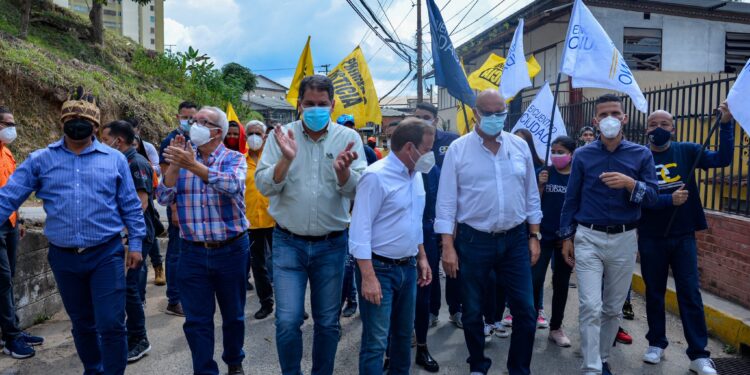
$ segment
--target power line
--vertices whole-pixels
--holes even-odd
[[[398,34],[393,26],[390,19],[387,14],[386,10],[383,6],[380,0],[376,0],[381,10],[383,15],[390,26],[392,31],[393,31],[397,41],[401,42],[400,38],[399,38]],[[392,6],[393,2],[391,2]]]
[[[365,9],[373,19],[378,26],[379,26],[386,37],[391,40],[395,42],[396,38],[394,38],[376,16],[365,0],[360,0],[360,2]],[[400,44],[396,44],[396,46],[403,54],[408,56],[408,54],[403,48]]]
[[[453,35],[453,34],[460,24],[465,20],[468,15],[474,8],[477,5],[478,1],[479,0],[475,0],[474,2],[468,10],[461,19],[456,25],[450,33],[449,35]]]
[[[365,32],[362,38],[359,43],[359,45],[362,45],[367,38],[369,37],[371,30],[368,28]],[[391,2],[386,8],[388,10],[395,0],[391,0]]]
[[[406,14],[399,24],[398,24],[394,30],[396,34],[398,30],[409,16],[411,14],[415,7],[414,3],[409,11]],[[381,45],[376,51],[368,60],[367,58],[368,64],[380,51],[385,45],[386,44],[381,44]]]
[[[353,2],[353,0],[347,0],[347,2],[355,12],[362,20],[372,31],[384,43],[388,44],[388,47],[398,56],[405,61],[411,63],[411,57],[400,49],[396,49],[392,44],[388,43],[384,37],[379,33],[377,31],[375,27],[370,22],[367,18],[361,11]]]
[[[467,35],[474,36],[477,31],[483,30],[485,26],[494,22],[500,22],[495,20],[495,18],[499,17],[505,12],[513,6],[517,4],[521,0],[515,0],[502,10],[495,15],[490,18],[493,18],[484,23]],[[503,0],[491,9],[486,13],[461,29],[456,32],[459,32],[465,30],[473,25],[486,16],[500,5],[506,1]]]

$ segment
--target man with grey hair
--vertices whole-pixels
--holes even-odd
[[[216,299],[221,310],[224,351],[221,358],[228,364],[228,374],[243,374],[244,309],[246,300],[245,284],[249,242],[247,234],[248,224],[245,214],[244,190],[247,167],[244,156],[225,147],[222,142],[229,128],[226,114],[216,107],[204,107],[192,117],[189,142],[181,134],[174,138],[164,152],[164,156],[169,165],[157,190],[157,199],[162,206],[176,203],[176,211],[183,251],[178,268],[178,284],[181,290],[190,291],[180,296],[186,319],[183,328],[192,354],[193,372],[197,374],[219,374],[218,366],[214,359],[214,330],[213,319]]]
[[[258,162],[262,154],[266,138],[266,125],[258,120],[252,120],[247,123],[245,132],[248,149],[246,156],[246,160],[248,168],[245,193],[246,213],[250,227],[249,233],[251,242],[250,249],[250,260],[247,266],[247,274],[252,270],[256,285],[256,291],[261,307],[253,316],[257,319],[264,319],[272,313],[274,302],[271,281],[271,250],[273,234],[274,220],[268,212],[269,200],[259,192],[255,184],[255,173]]]
[[[485,340],[482,304],[490,274],[494,271],[500,285],[505,288],[510,309],[513,313],[513,329],[507,364],[510,375],[529,374],[536,326],[537,313],[534,307],[530,265],[536,264],[540,251],[540,224],[542,215],[535,171],[530,151],[525,141],[503,130],[507,116],[505,100],[496,90],[485,90],[476,99],[475,117],[480,120],[474,131],[453,142],[449,147],[442,167],[437,200],[435,232],[442,235],[443,249],[442,257],[444,269],[448,277],[456,278],[460,266],[459,276],[463,309],[462,320],[467,347],[471,374],[486,374],[492,361],[484,355]]]

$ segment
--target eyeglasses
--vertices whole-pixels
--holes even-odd
[[[211,125],[211,126],[216,128],[220,128],[220,126],[219,125],[204,119],[198,120],[191,118],[192,119],[188,120],[188,124],[192,126],[193,125],[198,124],[202,126]]]
[[[494,116],[497,117],[506,116],[508,113],[507,109],[506,111],[493,112],[489,112],[479,111],[480,116],[485,117],[490,117]]]
[[[0,125],[1,124],[5,127],[16,127],[17,125],[16,123],[10,122],[6,122],[0,121]]]

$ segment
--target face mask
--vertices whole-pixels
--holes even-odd
[[[193,144],[199,147],[204,145],[210,142],[214,138],[211,135],[211,130],[204,126],[197,124],[190,127],[190,139]]]
[[[621,121],[615,117],[609,116],[599,121],[599,129],[601,133],[605,138],[612,139],[616,137],[620,133],[621,127]]]
[[[503,115],[501,116],[497,116],[481,117],[480,128],[485,134],[493,136],[499,134],[503,130],[505,121],[508,115]]]
[[[263,145],[263,138],[256,134],[254,134],[247,138],[247,142],[250,149],[254,151],[256,151],[260,149]]]
[[[80,119],[72,119],[64,123],[64,134],[68,137],[74,140],[81,140],[85,139],[93,134],[94,127],[92,123],[86,120]]]
[[[573,157],[569,154],[557,155],[552,154],[554,155],[551,155],[551,161],[555,168],[559,169],[563,169],[569,165]]]
[[[658,127],[649,133],[648,132],[648,136],[650,143],[657,147],[663,146],[670,141],[671,137],[671,132],[668,131],[660,127]]]
[[[184,131],[185,132],[189,132],[191,128],[191,125],[189,124],[189,120],[180,120],[180,129]]]
[[[237,138],[226,138],[225,141],[227,147],[235,151],[239,149],[239,139]]]
[[[111,147],[111,148],[115,148],[116,150],[117,146],[118,140],[116,137],[112,142],[112,143],[107,145]]]
[[[8,127],[0,131],[0,141],[5,144],[9,144],[13,142],[16,138],[17,137],[16,128],[14,127]]]
[[[432,168],[433,168],[435,164],[435,160],[434,153],[430,151],[424,154],[422,154],[415,162],[409,154],[411,161],[415,163],[414,170],[421,173],[425,174],[429,173]]]
[[[308,107],[303,109],[303,117],[304,123],[308,129],[314,132],[318,132],[324,129],[330,120],[330,107]]]

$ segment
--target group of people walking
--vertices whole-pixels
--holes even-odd
[[[701,151],[700,145],[672,141],[675,127],[672,115],[661,109],[649,115],[645,130],[650,144],[644,147],[624,139],[622,129],[629,121],[619,96],[600,96],[584,145],[565,135],[552,141],[550,162],[539,161],[529,142],[505,131],[508,115],[505,99],[494,89],[477,95],[475,129],[462,137],[437,129],[437,107],[421,102],[413,115],[385,129],[387,149],[363,143],[351,115],[332,122],[333,84],[326,76],[305,77],[299,86],[298,121],[271,129],[261,122],[234,123],[218,108],[181,103],[176,118],[180,125],[161,142],[160,150],[139,138],[137,121],[116,121],[102,126],[95,98],[78,89],[63,105],[60,120],[64,136],[58,141],[29,155],[18,168],[7,147],[16,137],[12,111],[0,106],[0,251],[0,320],[6,352],[17,358],[27,358],[44,339],[20,331],[13,303],[12,280],[16,241],[23,224],[15,212],[32,192],[43,201],[47,219],[44,231],[50,243],[49,261],[73,328],[73,337],[85,374],[123,374],[128,361],[138,360],[151,349],[145,326],[145,258],[151,255],[158,283],[166,270],[167,313],[186,317],[183,327],[195,374],[220,374],[214,356],[214,317],[217,305],[222,319],[223,359],[230,374],[244,374],[245,304],[251,270],[261,307],[253,316],[261,320],[275,312],[276,344],[281,374],[302,375],[303,341],[301,327],[308,315],[313,318],[312,375],[333,374],[343,315],[351,317],[359,306],[362,325],[359,374],[409,374],[412,361],[412,340],[416,341],[416,364],[433,373],[441,369],[428,350],[428,328],[437,322],[442,296],[439,280],[442,266],[451,321],[464,331],[470,374],[486,374],[493,362],[484,353],[487,336],[511,337],[506,369],[513,375],[530,373],[535,333],[540,322],[549,325],[549,340],[564,348],[572,345],[562,326],[572,270],[576,270],[583,374],[613,374],[610,354],[628,292],[638,250],[646,288],[649,346],[643,358],[646,363],[659,363],[668,344],[665,332],[664,296],[670,267],[675,280],[691,370],[700,375],[716,374],[709,352],[698,279],[695,232],[707,228],[695,181],[686,179],[696,158],[701,168],[722,168],[732,161],[734,123],[726,106],[722,104],[719,151]],[[548,324],[541,312],[543,285],[550,262],[553,270],[551,319]],[[155,237],[166,231],[169,242],[163,262]],[[167,229],[162,226],[153,201],[167,207]],[[668,221],[675,210],[677,219],[666,234]],[[310,288],[310,315],[304,306]]]

